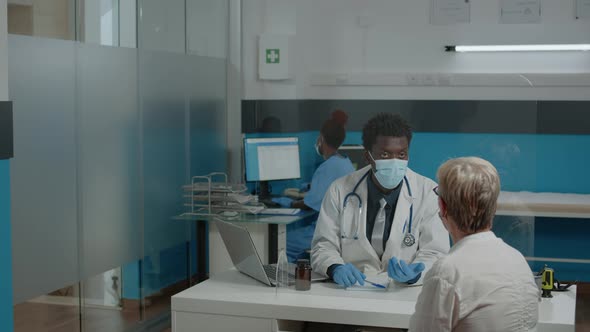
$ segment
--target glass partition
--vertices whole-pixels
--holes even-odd
[[[80,28],[79,39],[86,43],[96,44],[108,46],[120,46],[120,26],[121,18],[123,18],[123,25],[129,17],[120,17],[120,0],[78,0],[79,12],[80,21],[78,25]],[[122,2],[131,2],[124,0]]]
[[[77,282],[80,278],[79,270],[78,233],[77,153],[76,136],[76,97],[75,46],[73,42],[11,35],[8,41],[10,99],[14,100],[14,144],[15,158],[11,159],[12,234],[13,250],[13,280],[14,302],[18,303],[31,298]],[[44,277],[38,278],[41,273]]]
[[[520,251],[528,260],[532,269],[537,272],[545,263],[555,268],[561,280],[578,280],[589,281],[590,263],[590,244],[581,238],[590,228],[587,206],[590,201],[590,179],[585,174],[590,165],[590,156],[583,147],[590,143],[590,131],[586,125],[590,120],[589,101],[431,100],[247,100],[242,102],[242,131],[248,137],[297,136],[301,143],[301,180],[272,181],[273,193],[280,195],[285,188],[299,188],[302,183],[309,182],[314,171],[322,161],[314,152],[314,144],[322,124],[335,109],[344,110],[349,116],[345,145],[362,145],[362,128],[369,118],[381,112],[399,113],[412,125],[414,133],[410,148],[409,168],[436,181],[436,169],[449,158],[464,156],[478,156],[491,161],[500,172],[502,191],[493,230],[506,242]]]
[[[170,296],[187,287],[196,273],[196,236],[193,224],[171,220],[184,210],[181,187],[193,175],[226,170],[226,61],[227,27],[208,35],[198,31],[187,31],[186,16],[194,20],[206,13],[219,27],[227,25],[227,1],[192,2],[189,14],[186,1],[53,0],[49,1],[34,0],[21,7],[10,5],[9,70],[10,99],[14,101],[15,158],[11,160],[13,255],[14,293],[16,331],[27,331],[60,324],[69,331],[125,331],[138,328],[165,328],[170,326]],[[215,53],[186,54],[187,35],[198,35],[197,42],[215,45]],[[52,24],[59,18],[61,26]]]

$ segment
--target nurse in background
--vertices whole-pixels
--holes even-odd
[[[314,173],[310,184],[310,188],[303,200],[293,200],[286,197],[276,198],[272,200],[284,207],[300,208],[306,210],[312,209],[319,212],[325,194],[332,182],[355,171],[355,170],[349,158],[336,152],[344,141],[346,134],[345,127],[348,117],[346,113],[338,109],[331,114],[331,118],[325,121],[321,127],[320,134],[315,144],[316,152],[325,160]],[[287,254],[290,261],[296,260],[297,258],[305,256],[305,251],[310,249],[312,239],[315,229],[316,222],[315,219],[312,223],[292,230],[288,230],[287,235]]]

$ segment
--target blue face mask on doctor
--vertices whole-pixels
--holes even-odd
[[[373,171],[377,180],[381,186],[387,189],[393,189],[397,187],[401,182],[406,174],[408,161],[400,159],[392,158],[394,159],[385,159],[375,160],[369,151],[369,155],[375,163],[375,168]]]

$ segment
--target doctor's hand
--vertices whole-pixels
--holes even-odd
[[[349,287],[353,285],[358,282],[360,285],[364,285],[364,281],[366,276],[358,270],[355,266],[350,263],[346,263],[348,264],[341,265],[335,268],[333,274],[333,280],[338,284],[345,287]]]
[[[399,282],[411,284],[416,283],[420,277],[422,272],[425,268],[424,264],[420,262],[418,263],[408,264],[403,260],[399,260],[395,257],[392,257],[389,262],[388,269],[388,273],[389,277]]]
[[[272,198],[272,201],[275,203],[279,204],[281,207],[286,208],[290,208],[292,204],[293,200],[293,199],[286,197],[280,197],[276,198]]]

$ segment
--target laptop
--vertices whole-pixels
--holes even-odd
[[[250,234],[247,229],[232,223],[217,220],[216,225],[234,265],[240,272],[253,278],[269,286],[276,286],[276,264],[264,265],[261,260],[255,247]],[[288,272],[289,284],[295,284],[295,264],[290,263]],[[312,272],[311,281],[320,281],[328,279],[328,278],[317,273]]]

